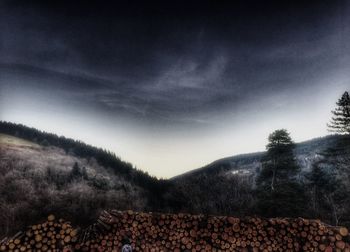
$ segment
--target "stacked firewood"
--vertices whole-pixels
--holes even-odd
[[[228,217],[182,214],[136,213],[132,211],[123,212],[112,210],[103,212],[92,229],[84,233],[86,240],[82,239],[80,244],[76,244],[76,249],[87,251],[120,251],[123,238],[128,237],[135,251],[248,251],[324,251],[328,252],[335,251],[343,251],[350,252],[349,233],[345,227],[334,227],[324,224],[317,220],[297,219],[272,219],[250,218],[241,219],[232,217]],[[101,233],[95,232],[97,230],[105,230]]]
[[[60,219],[56,221],[54,215],[49,215],[46,221],[40,224],[29,226],[25,232],[19,232],[14,236],[10,238],[5,238],[0,241],[0,251],[10,251],[8,252],[17,251],[45,251],[49,252],[56,251],[62,251],[71,244],[75,244],[77,242],[78,234],[78,230],[73,228],[70,223]]]
[[[280,218],[270,219],[265,219],[254,217],[241,219],[233,217],[179,214],[141,213],[130,211],[123,211],[111,210],[102,212],[96,223],[78,233],[77,229],[73,229],[69,223],[62,221],[54,222],[52,215],[44,224],[31,226],[28,231],[6,240],[1,243],[1,251],[120,251],[124,241],[127,237],[135,251],[226,251],[238,251],[242,252],[257,251],[279,251],[288,252],[301,251],[350,252],[350,239],[347,228],[329,226],[317,220],[309,220],[300,218],[294,219],[284,219]]]

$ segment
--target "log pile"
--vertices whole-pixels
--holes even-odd
[[[316,220],[309,220],[300,218],[294,219],[284,219],[280,218],[266,219],[254,217],[241,219],[233,217],[180,214],[142,213],[130,211],[123,211],[111,210],[102,212],[96,223],[83,230],[77,236],[77,230],[72,228],[67,222],[58,222],[55,235],[48,235],[49,229],[43,230],[43,224],[35,229],[31,229],[32,236],[21,235],[6,241],[0,246],[7,251],[121,251],[123,239],[128,237],[135,251],[192,251],[223,251],[258,252],[281,251],[285,252],[300,251],[350,252],[350,239],[348,229],[341,227],[333,227]],[[36,233],[42,235],[40,240],[35,239],[35,233],[38,229],[43,231]],[[70,226],[63,229],[64,224]],[[39,242],[42,247],[36,247]],[[45,244],[48,250],[43,250]],[[47,221],[46,227],[50,226]]]
[[[99,250],[108,251],[120,251],[123,237],[128,236],[135,251],[242,251],[319,251],[343,251],[350,252],[349,237],[348,229],[341,227],[332,227],[324,224],[317,220],[295,219],[272,219],[250,218],[241,219],[232,217],[179,214],[137,213],[130,211],[124,212],[112,210],[102,213],[96,225],[96,229],[105,230],[104,235],[93,236],[91,240],[79,244],[76,248],[85,251]]]
[[[73,228],[70,223],[60,219],[56,221],[54,215],[49,215],[46,221],[40,224],[29,226],[25,232],[19,232],[14,236],[10,238],[5,238],[0,241],[0,251],[16,252],[19,251],[45,251],[49,252],[56,251],[63,251],[65,247],[66,247],[77,242],[78,234],[78,230]]]

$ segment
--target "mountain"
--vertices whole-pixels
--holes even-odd
[[[168,180],[157,179],[137,169],[133,165],[122,160],[113,153],[81,142],[41,131],[21,125],[7,122],[0,122],[0,227],[0,236],[9,234],[30,223],[41,221],[43,217],[51,213],[64,218],[74,220],[75,225],[84,226],[91,223],[103,209],[132,209],[142,211],[182,212],[244,216],[260,215],[268,217],[257,208],[257,193],[255,184],[257,175],[261,172],[261,161],[265,154],[264,152],[239,155],[218,160],[206,166],[175,177]],[[350,142],[347,136],[327,136],[296,144],[295,153],[297,161],[301,168],[298,178],[310,202],[315,202],[314,188],[309,179],[313,167],[317,166],[339,178],[337,186],[343,195],[333,193],[317,200],[321,202],[316,208],[306,203],[295,216],[284,215],[280,217],[297,217],[318,218],[330,223],[336,215],[341,224],[350,226],[350,215],[348,211],[350,204]]]
[[[255,176],[261,171],[261,160],[267,152],[255,152],[257,153],[242,154],[224,158],[215,161],[205,166],[171,178],[172,181],[178,181],[191,178],[192,177],[204,175],[217,176],[233,175],[244,176]],[[313,164],[321,159],[324,152],[328,149],[335,146],[343,136],[335,135],[330,135],[328,136],[322,137],[302,142],[296,144],[295,151],[295,155],[298,164],[301,168],[302,173],[310,172]]]
[[[105,209],[131,209],[147,211],[154,211],[167,208],[176,209],[177,202],[173,203],[170,198],[165,198],[162,196],[172,188],[168,181],[160,180],[134,168],[131,164],[124,162],[113,153],[70,139],[43,132],[21,125],[4,122],[0,122],[0,227],[0,236],[13,232],[34,221],[40,221],[42,217],[50,213],[57,213],[61,217],[74,220],[76,224],[83,226],[89,224]]]
[[[89,223],[105,208],[128,208],[143,209],[147,203],[147,190],[122,176],[114,173],[103,167],[93,158],[82,158],[66,153],[63,149],[51,146],[44,147],[30,141],[0,133],[0,165],[1,169],[0,184],[0,193],[1,197],[0,206],[0,226],[5,227],[1,230],[1,234],[11,232],[14,227],[20,228],[29,221],[37,220],[52,212],[58,212],[63,217],[70,217],[80,224]],[[2,223],[9,219],[13,221]]]

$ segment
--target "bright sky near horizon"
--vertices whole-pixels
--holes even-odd
[[[272,1],[252,1],[249,5],[243,1],[217,3],[202,1],[199,7],[195,0],[184,5],[174,2],[168,6],[158,3],[148,5],[136,3],[127,4],[102,4],[97,1],[88,4],[78,0],[73,6],[67,1],[52,2],[40,1],[27,2],[14,0],[0,2],[0,120],[11,121],[79,140],[113,151],[124,160],[153,175],[168,178],[205,165],[217,159],[238,154],[264,150],[268,135],[275,129],[286,128],[297,142],[328,134],[326,125],[337,100],[345,90],[350,91],[350,42],[349,2],[341,1],[285,4]]]

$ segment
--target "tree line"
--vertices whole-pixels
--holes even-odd
[[[328,126],[329,131],[335,133],[344,135],[344,137],[338,139],[337,144],[320,153],[324,158],[313,163],[311,170],[306,175],[304,180],[300,178],[300,168],[297,163],[294,152],[295,145],[286,129],[280,129],[275,131],[269,135],[266,154],[262,160],[262,169],[256,181],[256,186],[255,193],[257,198],[256,207],[260,214],[268,216],[300,216],[308,214],[315,218],[326,218],[332,221],[333,225],[338,225],[340,221],[350,223],[350,211],[348,210],[350,205],[350,186],[349,182],[350,176],[350,100],[349,93],[345,92],[336,104],[336,109],[332,111],[333,116]]]

